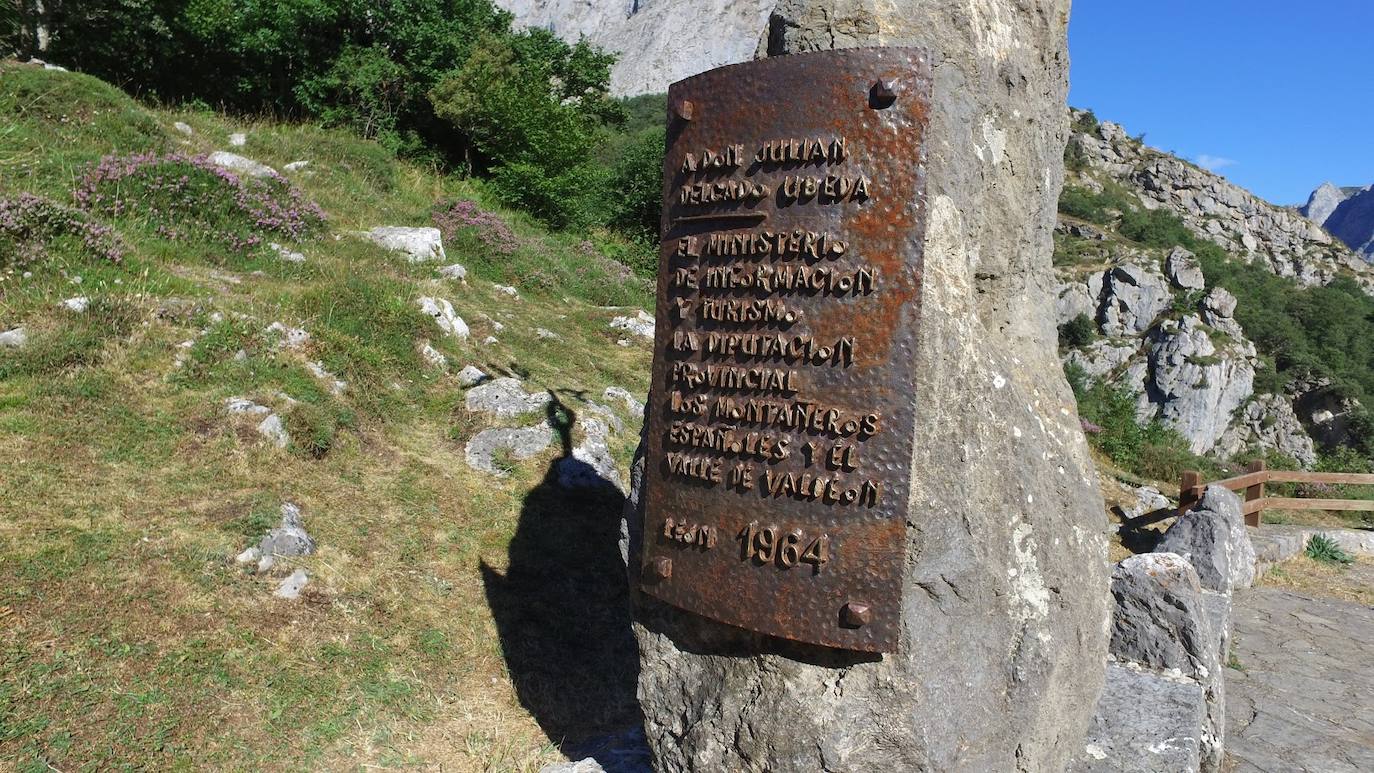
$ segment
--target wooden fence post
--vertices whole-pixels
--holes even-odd
[[[1262,500],[1265,496],[1265,485],[1262,481],[1247,488],[1245,499],[1247,503]],[[1256,527],[1260,526],[1262,511],[1257,509],[1253,512],[1245,515],[1245,522],[1247,526]],[[1248,473],[1263,472],[1266,468],[1265,460],[1256,460],[1247,467]]]
[[[1183,472],[1180,485],[1179,508],[1180,514],[1187,513],[1200,499],[1195,490],[1201,483],[1201,472],[1191,470]]]

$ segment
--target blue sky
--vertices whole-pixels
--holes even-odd
[[[1099,118],[1120,122],[1131,135],[1146,134],[1147,144],[1183,156],[1278,204],[1302,203],[1313,188],[1328,179],[1342,186],[1374,184],[1374,0],[1310,0],[1303,2],[1272,0],[1074,0],[1070,26],[1072,65],[1070,105],[1094,109]]]

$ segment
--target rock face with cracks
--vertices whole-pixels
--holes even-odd
[[[1067,1],[937,0],[922,3],[788,0],[779,4],[763,36],[766,55],[865,45],[917,45],[933,53],[935,88],[926,146],[928,209],[923,307],[912,396],[919,404],[906,544],[901,642],[898,654],[867,656],[774,641],[637,597],[634,626],[641,650],[639,693],[649,743],[659,771],[1058,770],[1080,749],[1105,672],[1108,602],[1102,503],[1071,396],[1057,360],[1050,245],[1066,135]],[[637,575],[644,459],[633,468],[624,544],[632,576]]]

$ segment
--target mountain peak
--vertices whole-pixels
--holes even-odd
[[[1305,205],[1299,211],[1306,217],[1319,225],[1323,225],[1335,210],[1349,195],[1345,190],[1329,181],[1323,183],[1313,191]]]

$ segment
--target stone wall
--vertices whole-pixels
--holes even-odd
[[[1176,520],[1152,552],[1132,556],[1115,565],[1112,575],[1113,614],[1107,678],[1083,752],[1069,767],[1070,773],[1119,773],[1126,771],[1214,772],[1221,769],[1225,740],[1225,692],[1224,673],[1230,650],[1232,593],[1253,583],[1256,561],[1237,495],[1223,487],[1212,485],[1194,510]]]

